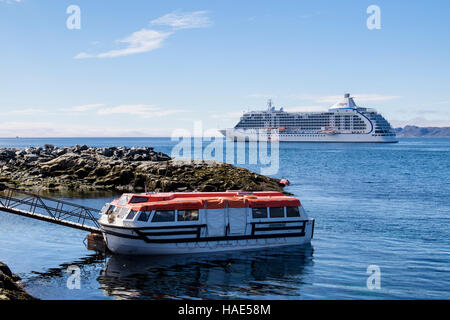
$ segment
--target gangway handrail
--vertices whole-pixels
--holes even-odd
[[[46,221],[87,231],[100,231],[100,226],[93,212],[99,213],[100,210],[62,200],[55,199],[37,194],[13,188],[5,188],[0,194],[0,210],[28,217]],[[43,209],[45,213],[36,213],[36,208]],[[27,206],[27,210],[17,208],[21,205]],[[91,221],[94,226],[86,224],[87,221]],[[15,195],[21,195],[26,197],[20,198]],[[69,218],[74,218],[75,221],[69,220]]]
[[[69,202],[62,200],[52,198],[40,195],[40,194],[33,193],[26,191],[14,188],[6,188],[2,191],[9,191],[22,194],[27,195],[31,197],[39,197],[39,198],[55,202],[57,202],[68,205],[76,207],[84,208],[94,212],[96,211],[100,212],[100,210],[98,209],[92,208]]]

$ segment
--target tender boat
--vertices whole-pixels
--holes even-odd
[[[134,255],[175,254],[257,249],[262,248],[310,243],[314,230],[314,219],[309,217],[298,199],[279,192],[270,192],[266,191],[256,192],[226,191],[228,192],[205,192],[125,194],[103,207],[99,221],[107,247],[114,253]]]

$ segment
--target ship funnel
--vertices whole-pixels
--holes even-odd
[[[357,107],[357,106],[353,99],[348,92],[344,95],[344,99],[333,105],[329,110],[335,109],[348,108],[356,109]]]

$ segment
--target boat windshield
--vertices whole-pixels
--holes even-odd
[[[108,210],[110,206],[110,203],[106,203],[102,208],[100,212],[102,213],[100,214],[106,214],[106,213]]]
[[[130,196],[128,195],[123,195],[119,198],[118,203],[118,205],[122,206],[128,204],[128,203]]]

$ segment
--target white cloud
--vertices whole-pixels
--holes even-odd
[[[216,119],[236,119],[236,120],[240,118],[243,114],[244,112],[242,111],[240,112],[232,112],[220,113],[220,112],[212,114],[211,117],[211,118]]]
[[[248,95],[249,98],[255,98],[259,99],[263,98],[268,99],[272,98],[276,98],[277,96],[272,94],[256,93]]]
[[[144,28],[131,34],[131,35],[123,39],[116,41],[127,45],[124,49],[111,50],[103,53],[95,54],[90,54],[83,52],[79,53],[74,57],[75,59],[96,58],[111,58],[152,51],[161,47],[164,40],[172,34],[172,32],[161,32]]]
[[[450,104],[450,100],[446,100],[448,101],[440,101],[433,104],[430,105],[445,105]]]
[[[302,19],[309,19],[320,15],[321,13],[318,11],[311,13],[300,14],[299,17]]]
[[[322,112],[326,110],[326,107],[320,106],[295,106],[293,107],[288,107],[284,108],[284,111],[291,112]]]
[[[355,94],[351,96],[354,97],[356,102],[375,102],[386,101],[396,99],[401,97],[399,96],[388,95],[374,94]],[[326,96],[317,98],[315,101],[319,102],[334,103],[342,99],[343,98],[342,94],[341,96]]]
[[[333,104],[343,99],[344,94],[340,95],[319,96],[315,95],[300,94],[298,95],[290,95],[291,98],[296,98],[296,99],[313,101],[318,103],[322,103]],[[360,102],[375,102],[386,101],[401,98],[400,96],[390,95],[374,94],[370,94],[363,93],[359,94],[351,94],[351,96],[355,98],[355,102],[358,104]]]
[[[101,53],[93,53],[81,52],[74,56],[75,59],[102,58],[112,58],[147,52],[160,48],[164,41],[174,32],[163,32],[144,28],[133,33],[129,36],[123,39],[117,40],[118,43],[126,45],[125,48],[117,49]],[[150,22],[151,25],[158,25],[169,26],[173,28],[173,30],[185,29],[202,28],[212,25],[211,21],[206,15],[208,11],[195,11],[197,12],[183,13],[173,13],[167,14]],[[94,43],[97,44],[98,40]]]
[[[208,27],[212,25],[212,21],[206,15],[209,11],[196,11],[194,12],[188,12],[184,13],[180,12],[180,13],[175,12],[167,14],[150,22],[151,25],[162,25],[169,26],[175,29],[184,29],[201,28]]]
[[[4,113],[4,114],[11,115],[32,115],[45,112],[45,110],[33,108],[29,108],[25,109],[21,109],[9,111]]]
[[[65,111],[82,112],[83,112],[99,108],[100,107],[104,106],[104,104],[87,104],[85,105],[73,106],[73,107],[62,109]]]
[[[177,113],[184,112],[181,110],[171,110],[159,108],[152,105],[138,104],[136,105],[121,105],[113,107],[103,108],[98,110],[96,114],[103,115],[121,114],[134,115],[139,116],[145,118],[149,118],[165,116]]]
[[[97,56],[93,54],[88,54],[84,52],[81,52],[74,56],[75,59],[78,59],[93,58]]]
[[[0,137],[76,137],[128,137],[163,136],[170,137],[173,130],[173,128],[164,128],[166,129],[148,127],[142,128],[123,128],[115,126],[98,126],[76,125],[46,122],[5,122],[0,124]]]

